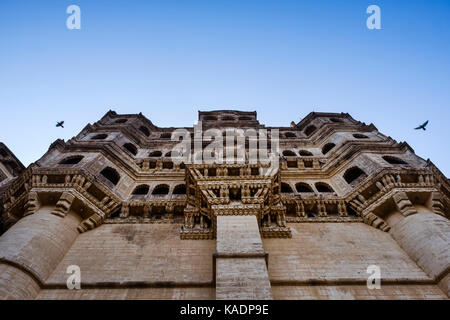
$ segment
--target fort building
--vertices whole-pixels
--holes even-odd
[[[222,111],[198,112],[198,125],[184,128],[160,128],[143,115],[120,115],[111,110],[98,122],[88,125],[75,137],[67,141],[57,140],[40,159],[25,169],[4,145],[0,144],[0,181],[2,234],[0,238],[0,299],[447,299],[450,295],[450,182],[431,161],[420,158],[406,142],[398,142],[378,131],[373,124],[367,125],[344,113],[311,113],[299,122],[285,127],[272,127],[259,123],[256,112]],[[211,142],[204,138],[208,129],[214,129],[225,145],[223,151],[208,152],[215,160],[203,161]],[[79,266],[81,290],[67,288],[70,266]],[[381,283],[378,289],[367,285],[372,265],[379,269]],[[183,132],[190,148],[175,152],[180,142],[173,132]],[[270,161],[251,157],[267,147],[271,154]],[[231,162],[226,154],[236,155]]]

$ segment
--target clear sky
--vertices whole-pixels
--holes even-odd
[[[270,126],[288,126],[291,121],[297,122],[312,111],[347,112],[360,121],[375,124],[380,131],[399,141],[407,141],[420,157],[431,159],[446,175],[450,176],[449,148],[450,98],[450,1],[374,1],[243,1],[200,1],[74,0],[69,1],[0,0],[0,139],[27,165],[41,157],[56,138],[70,139],[87,124],[97,121],[111,108],[119,113],[143,113],[157,126],[191,126],[197,120],[197,110],[238,109],[258,112],[259,121]],[[66,8],[73,3],[81,7],[81,30],[67,30],[66,25]],[[369,30],[366,26],[366,7],[376,3],[381,9],[381,30]],[[431,120],[427,131],[416,131],[412,129],[426,120]],[[55,128],[56,120],[66,120],[66,129]]]

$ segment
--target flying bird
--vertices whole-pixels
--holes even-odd
[[[420,129],[426,130],[426,127],[429,121],[428,120],[421,125],[420,126],[415,128],[415,130],[419,130]]]
[[[64,128],[64,121],[59,121],[61,122],[57,122],[56,127],[59,127]]]

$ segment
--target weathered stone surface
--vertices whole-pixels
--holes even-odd
[[[194,284],[207,284],[212,282],[212,255],[215,250],[215,240],[196,241],[179,239],[179,224],[107,224],[79,236],[58,266],[47,280],[48,284],[65,284],[67,277],[66,271],[68,266],[77,265],[81,268],[82,284],[139,282],[146,283],[174,283],[179,285]]]
[[[32,294],[36,294],[36,283],[43,284],[67,252],[78,234],[76,227],[81,219],[72,213],[63,218],[51,214],[52,208],[43,207],[37,212],[22,219],[5,233],[0,239],[0,266],[4,264],[8,272],[3,273],[0,277],[0,285],[5,292],[9,292],[8,297],[21,298],[26,299],[33,298]],[[11,296],[16,292],[17,296]],[[16,268],[13,272],[12,268]]]
[[[218,258],[216,262],[216,299],[221,300],[260,300],[273,299],[270,283],[264,258],[232,258],[220,259]]]
[[[62,289],[42,290],[37,298],[40,300],[91,300],[95,299],[112,300],[215,300],[215,288],[190,288],[141,288],[119,289],[92,289],[72,290]]]
[[[1,299],[16,300],[16,299],[29,300],[35,299],[40,291],[40,287],[38,282],[29,274],[20,269],[16,266],[7,265],[8,264],[0,263],[0,295]]]
[[[3,198],[3,194],[7,191],[9,187],[16,179],[26,169],[23,165],[9,149],[6,145],[0,142],[0,237],[4,231],[4,222],[2,218],[3,214],[3,205],[4,207]]]
[[[362,223],[345,224],[337,223],[321,223],[319,224],[289,224],[293,231],[293,239],[263,239],[264,247],[269,254],[269,274],[272,281],[299,281],[306,282],[312,280],[326,280],[330,282],[352,280],[366,281],[369,275],[366,268],[370,265],[378,265],[381,270],[381,280],[407,279],[414,281],[431,279],[421,268],[417,266],[392,238],[389,234],[370,227]]]

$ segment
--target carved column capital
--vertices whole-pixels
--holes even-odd
[[[338,204],[338,212],[339,216],[343,217],[347,217],[348,215],[347,209],[344,201],[339,201]]]
[[[406,217],[412,214],[418,213],[416,209],[411,202],[405,192],[398,192],[393,195],[392,199],[393,199],[398,209],[402,214],[402,215]]]
[[[24,207],[25,211],[23,217],[24,215],[24,217],[35,213],[41,206],[41,205],[37,192],[33,191],[29,192],[27,197],[27,201]]]

